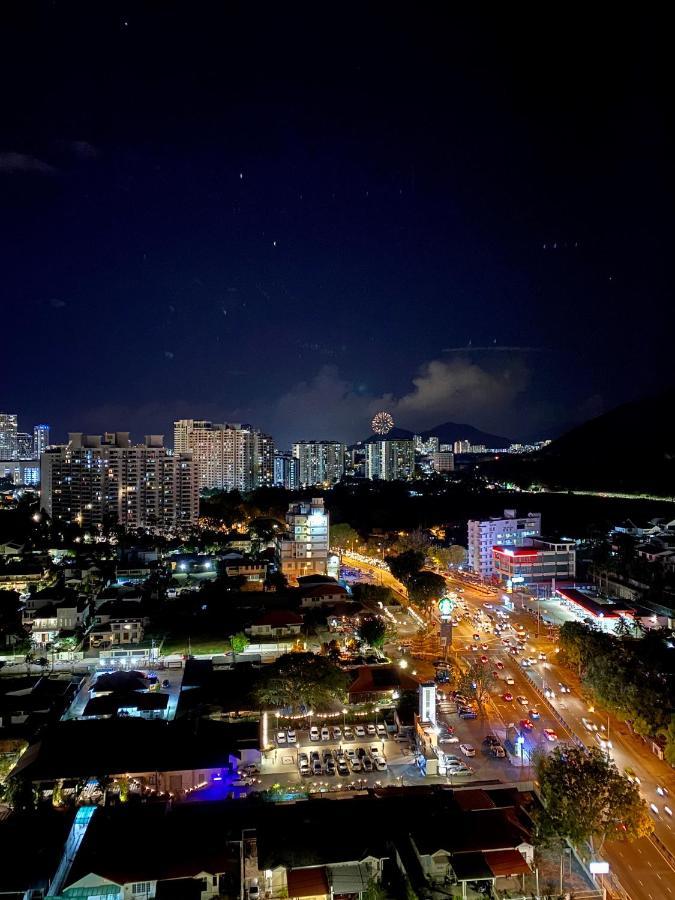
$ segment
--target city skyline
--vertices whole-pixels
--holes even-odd
[[[569,425],[669,383],[670,287],[662,250],[668,238],[663,59],[653,22],[586,18],[581,31],[571,16],[551,31],[525,12],[456,16],[448,23],[377,17],[366,10],[353,30],[347,19],[325,32],[291,16],[268,13],[265,29],[243,12],[217,9],[196,17],[138,4],[131,10],[71,7],[58,3],[33,15],[26,7],[10,17],[4,73],[17,88],[7,99],[0,162],[5,327],[16,336],[31,328],[33,380],[22,376],[23,341],[6,341],[0,362],[1,408],[20,409],[29,421],[50,421],[55,433],[109,428],[168,433],[174,419],[198,416],[214,421],[253,422],[284,446],[302,437],[357,439],[374,413],[388,408],[398,424],[416,432],[451,419],[520,440],[555,437]]]

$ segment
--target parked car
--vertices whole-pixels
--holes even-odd
[[[350,760],[350,765],[353,772],[358,772],[362,771],[362,767],[360,759],[355,758]]]
[[[312,765],[312,774],[315,776],[319,776],[323,774],[323,768],[321,762],[315,761]]]
[[[320,738],[320,733],[318,727],[314,726],[310,726],[309,735],[311,741],[318,741]]]
[[[387,735],[387,731],[386,726],[382,723],[377,723],[376,730],[379,736],[385,736]]]
[[[282,730],[281,730],[277,732],[276,740],[277,738],[277,743],[281,744],[285,744],[286,742],[286,732]]]
[[[341,740],[342,736],[342,732],[340,727],[338,726],[334,726],[332,730],[333,732],[333,739],[337,741]]]
[[[362,762],[363,767],[365,772],[371,772],[373,769],[373,760],[367,755],[363,757]]]
[[[497,758],[502,759],[506,757],[506,752],[504,748],[500,745],[495,745],[490,748],[490,753]]]
[[[345,761],[338,761],[337,768],[338,774],[342,777],[348,777],[349,773],[349,768]]]
[[[463,743],[459,745],[459,748],[465,756],[470,757],[474,757],[476,754],[475,748],[472,745]]]
[[[330,731],[328,727],[324,725],[321,729],[321,739],[322,741],[326,741],[330,740]]]
[[[366,732],[364,726],[358,724],[355,728],[355,733],[357,737],[365,737]]]
[[[387,770],[387,764],[385,760],[381,757],[374,758],[374,765],[377,771],[381,772]]]
[[[368,735],[373,735],[377,734],[375,725],[371,723],[368,723],[367,727],[367,731]]]
[[[344,728],[344,739],[348,741],[352,741],[354,738],[354,734],[352,729],[348,726]]]
[[[289,744],[293,744],[297,743],[297,739],[295,730],[291,729],[289,729],[287,733],[287,740]]]

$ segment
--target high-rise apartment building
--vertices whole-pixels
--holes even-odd
[[[430,436],[425,439],[420,435],[414,435],[415,452],[421,455],[428,456],[439,451],[439,438],[435,436]]]
[[[471,446],[470,441],[466,440],[458,440],[454,442],[453,449],[455,454],[467,454],[471,452]]]
[[[299,460],[288,452],[277,452],[274,458],[274,486],[283,487],[289,490],[296,490],[300,487],[299,476]]]
[[[12,460],[17,458],[17,414],[0,413],[0,460]]]
[[[50,428],[48,424],[39,424],[34,426],[33,431],[33,456],[38,459],[50,444]]]
[[[23,432],[17,432],[17,458],[22,459],[29,459],[33,457],[33,440],[31,434]]]
[[[219,424],[204,420],[185,419],[174,422],[174,448],[176,452],[191,452],[197,469],[199,489],[212,489],[249,491],[258,486],[273,483],[274,475],[274,443],[271,437],[249,427],[231,423]]]
[[[389,480],[408,480],[413,477],[415,461],[414,441],[403,439],[381,440],[369,442],[366,446],[366,477],[370,479]]]
[[[299,577],[314,574],[327,575],[329,531],[329,513],[325,510],[322,498],[314,498],[310,501],[305,501],[290,505],[286,516],[287,532],[278,540],[278,553],[280,569],[290,582],[295,582]]]
[[[299,478],[301,486],[332,485],[339,481],[345,470],[345,463],[346,447],[344,443],[333,441],[312,440],[296,442],[293,446],[293,456],[299,460]]]
[[[449,451],[438,451],[431,454],[431,459],[433,470],[438,473],[445,473],[454,471],[454,454]]]
[[[506,509],[503,518],[496,517],[484,520],[468,520],[468,548],[467,565],[474,572],[484,577],[490,577],[494,574],[493,547],[497,545],[504,547],[516,547],[524,545],[527,539],[541,535],[541,513],[529,513],[523,517],[518,517],[514,509]]]
[[[172,453],[163,446],[163,437],[159,435],[146,436],[144,444],[135,445],[130,442],[128,431],[101,435],[69,434],[69,444],[47,448],[41,456],[41,487],[43,507],[51,517],[91,527],[106,522],[114,522],[129,527],[164,527],[197,521],[199,500],[195,468],[190,453]]]

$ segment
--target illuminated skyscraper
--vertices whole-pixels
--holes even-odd
[[[367,443],[366,448],[366,477],[370,479],[389,480],[407,480],[413,478],[415,457],[413,440],[397,439],[388,440],[384,439]]]
[[[318,440],[296,442],[293,446],[293,456],[298,459],[300,484],[304,486],[331,485],[339,481],[345,470],[346,445],[342,442]]]
[[[174,448],[176,452],[191,452],[197,468],[199,488],[248,491],[260,485],[272,485],[274,477],[274,443],[271,437],[247,426],[238,424],[218,424],[203,420],[182,419],[174,422]]]
[[[303,576],[314,574],[327,574],[329,531],[329,513],[325,510],[322,498],[313,498],[310,502],[306,501],[290,505],[286,515],[287,533],[278,540],[278,552],[281,571],[292,582]]]
[[[17,414],[0,413],[0,460],[11,460],[17,458]]]
[[[34,426],[33,431],[33,453],[34,457],[39,459],[42,452],[44,452],[50,443],[50,428],[48,424],[39,424]]]

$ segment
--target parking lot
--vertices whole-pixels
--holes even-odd
[[[357,725],[317,723],[299,729],[287,728],[278,728],[274,737],[277,748],[286,763],[291,762],[297,767],[298,774],[303,778],[318,778],[322,777],[344,779],[354,776],[366,776],[370,773],[384,773],[388,772],[387,745],[391,746],[392,753],[400,757],[399,744],[390,738],[384,723],[366,722]]]

